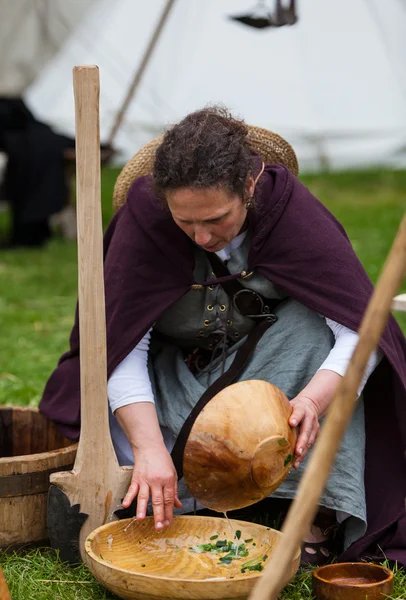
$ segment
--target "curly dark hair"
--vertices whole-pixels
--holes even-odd
[[[211,106],[192,113],[166,131],[162,143],[157,149],[153,171],[153,188],[158,197],[164,200],[166,192],[182,188],[223,188],[245,200],[245,186],[247,175],[251,172],[253,156],[247,140],[248,128],[242,120],[235,119],[226,108],[219,106]]]

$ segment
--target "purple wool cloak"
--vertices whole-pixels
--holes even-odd
[[[260,179],[255,210],[249,211],[248,228],[252,237],[247,266],[271,281],[307,307],[352,329],[357,330],[372,292],[373,286],[357,257],[342,227],[329,211],[310,192],[307,188],[284,167],[279,165],[267,165]],[[141,177],[134,182],[129,192],[127,202],[113,218],[106,232],[104,242],[108,376],[140,340],[163,312],[190,290],[193,283],[213,283],[193,281],[194,257],[192,242],[175,224],[168,210],[153,196],[149,177]],[[366,465],[365,478],[368,526],[367,533],[341,556],[339,560],[380,559],[387,558],[406,565],[406,522],[405,507],[406,485],[406,339],[392,316],[379,343],[385,357],[370,377],[364,390],[366,425]],[[72,439],[78,439],[80,423],[79,338],[77,314],[70,338],[70,350],[61,357],[56,368],[47,383],[40,404],[40,410],[56,424],[61,433]]]

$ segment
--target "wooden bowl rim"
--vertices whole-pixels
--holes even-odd
[[[0,464],[9,464],[18,463],[22,462],[31,463],[35,462],[39,460],[43,460],[45,455],[50,458],[67,454],[74,451],[77,452],[78,443],[74,442],[72,445],[44,452],[25,455],[18,455],[10,457],[0,457]]]
[[[371,567],[383,571],[387,574],[386,578],[382,580],[369,583],[354,583],[352,587],[363,588],[369,589],[389,582],[394,578],[393,572],[387,567],[369,562],[343,562],[339,563],[334,563],[316,568],[312,573],[312,577],[316,580],[334,587],[349,587],[348,584],[344,586],[340,583],[336,583],[330,579],[326,579],[320,575],[320,572],[326,571],[337,566],[343,567],[344,566],[353,566],[355,565],[360,566],[367,571],[371,569]]]
[[[221,584],[229,584],[234,582],[251,581],[261,576],[262,572],[257,572],[251,573],[249,577],[243,574],[236,576],[232,579],[222,578],[195,579],[191,578],[175,578],[159,575],[138,572],[115,566],[103,559],[94,552],[91,547],[94,537],[97,533],[121,523],[128,523],[134,519],[128,518],[117,521],[113,521],[98,527],[88,534],[85,543],[85,550],[87,554],[93,561],[106,567],[112,571],[121,572],[136,577],[140,577],[151,580],[178,583],[197,583],[210,585],[214,583]],[[254,526],[275,532],[279,536],[284,535],[280,531],[255,523],[233,519],[233,523],[237,523],[241,526],[248,525]],[[205,518],[209,518],[213,520],[222,520],[225,518],[219,517],[212,517],[193,515],[177,515],[176,518],[198,519]],[[301,550],[299,547],[292,564],[299,558]],[[148,519],[153,519],[152,515],[145,518]]]
[[[64,455],[76,450],[77,452],[78,442],[72,442],[72,444],[64,447],[38,453],[19,455],[8,457],[0,457],[0,464],[8,464],[19,463],[23,461],[27,463],[32,463],[43,459],[45,454],[50,458],[56,457],[58,455]],[[0,411],[4,409],[10,410],[9,409],[34,412],[38,414],[42,414],[37,407],[19,406],[4,405],[0,407]],[[43,415],[44,419],[47,418]]]

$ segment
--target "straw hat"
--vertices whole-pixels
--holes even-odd
[[[296,155],[290,144],[279,135],[263,128],[248,125],[248,134],[247,139],[251,146],[262,158],[266,163],[281,164],[288,168],[296,177],[298,174],[298,163]],[[113,194],[113,203],[114,211],[117,211],[126,201],[128,191],[134,180],[141,176],[152,173],[156,151],[163,139],[163,136],[159,136],[147,144],[134,155],[123,168],[116,181]]]

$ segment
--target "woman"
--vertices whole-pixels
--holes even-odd
[[[122,504],[126,508],[137,497],[137,518],[144,519],[150,497],[157,530],[170,524],[174,509],[189,511],[190,505],[186,490],[178,487],[176,472],[170,452],[186,418],[201,396],[229,367],[262,316],[240,305],[229,291],[229,281],[256,292],[259,304],[269,306],[270,326],[264,330],[251,360],[239,374],[239,379],[267,379],[284,391],[292,403],[291,425],[299,427],[294,470],[272,497],[292,499],[307,457],[357,341],[356,330],[373,288],[340,225],[294,176],[297,166],[293,150],[276,135],[271,138],[276,147],[274,161],[288,166],[265,164],[248,142],[249,129],[222,109],[210,108],[192,114],[167,131],[156,153],[152,177],[138,177],[129,190],[127,201],[114,218],[105,237],[105,261],[109,394],[113,443],[121,464],[134,464],[132,483]],[[399,561],[406,548],[404,446],[400,433],[390,455],[396,480],[393,506],[383,513],[381,503],[370,511],[372,479],[369,464],[365,465],[365,444],[370,457],[388,444],[369,435],[378,405],[373,396],[380,385],[387,392],[396,386],[399,403],[386,410],[389,426],[399,429],[406,376],[404,370],[404,338],[393,319],[385,332],[380,349],[372,356],[359,391],[360,399],[320,501],[320,510],[303,543],[302,561],[314,564],[330,561],[336,547],[328,532],[336,521],[343,523],[345,557],[377,556],[384,532],[387,554],[394,550]],[[73,437],[78,424],[78,327],[71,335],[71,351],[63,357],[47,385],[40,408]],[[363,396],[366,402],[366,441]]]

